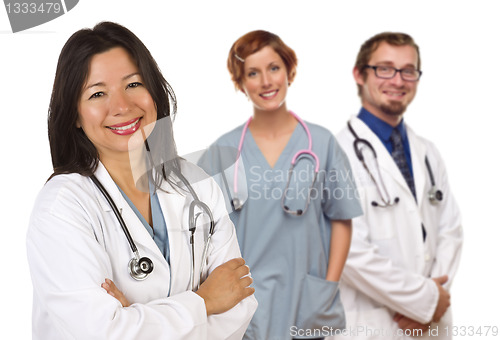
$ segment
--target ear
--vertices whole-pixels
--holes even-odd
[[[247,93],[244,88],[242,83],[241,83],[237,86],[237,90],[238,90],[242,93],[247,97],[248,97]]]
[[[77,124],[75,124],[77,129],[81,128],[80,118],[78,116],[76,123]]]
[[[363,73],[355,66],[353,69],[353,76],[355,80],[355,82],[359,85],[363,86],[365,81]]]
[[[287,79],[288,85],[289,87],[293,82],[295,78],[296,74],[296,70],[294,67],[294,69],[290,71],[287,75]]]

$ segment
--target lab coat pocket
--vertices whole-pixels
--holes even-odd
[[[341,329],[345,328],[345,317],[343,305],[342,305],[338,288],[338,282],[327,281],[327,280],[307,274],[303,279],[302,292],[299,300],[297,317],[296,318],[296,325],[298,329],[307,330],[319,330],[320,333],[328,327],[328,330]]]
[[[398,209],[405,209],[401,206],[401,202],[393,206],[387,207],[374,206],[371,202],[376,202],[381,205],[383,203],[378,192],[375,188],[370,188],[366,190],[365,207],[364,206],[365,215],[364,219],[370,222],[369,234],[371,239],[375,241],[391,239],[395,237],[395,226],[399,225],[397,218]],[[391,201],[395,199],[392,197]]]

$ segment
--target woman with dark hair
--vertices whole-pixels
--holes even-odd
[[[34,289],[33,339],[241,339],[256,306],[249,269],[241,257],[233,225],[228,217],[220,190],[212,180],[204,178],[202,170],[177,157],[170,121],[176,107],[174,94],[146,47],[131,31],[115,23],[103,22],[90,29],[84,29],[73,34],[62,49],[57,67],[48,118],[49,138],[54,172],[37,198],[31,219],[27,237],[28,256]]]
[[[234,210],[230,216],[235,225],[241,250],[251,268],[259,306],[245,335],[245,339],[259,340],[301,338],[319,338],[345,325],[343,306],[339,299],[338,284],[349,249],[351,233],[351,219],[363,213],[356,198],[356,188],[350,177],[350,166],[344,153],[331,133],[323,127],[305,122],[287,108],[286,99],[289,85],[293,82],[296,73],[297,59],[294,51],[275,34],[260,30],[246,33],[234,43],[229,52],[227,65],[236,88],[247,96],[253,105],[253,114],[247,122],[222,136],[208,150],[199,163],[209,174],[223,173],[221,185]],[[228,159],[221,151],[230,147],[237,149],[237,156],[232,159],[233,167],[225,170]]]

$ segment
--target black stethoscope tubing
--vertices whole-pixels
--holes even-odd
[[[369,141],[365,139],[360,138],[355,131],[349,122],[347,122],[348,128],[354,137],[355,139],[353,143],[354,150],[356,155],[369,175],[371,179],[376,186],[376,188],[384,204],[377,203],[376,201],[372,201],[371,205],[375,207],[380,207],[385,208],[397,204],[399,201],[399,197],[395,197],[393,201],[391,202],[390,196],[383,180],[379,180],[381,184],[380,187],[374,176],[368,167],[365,161],[361,150],[358,144],[363,144],[371,150],[374,156],[375,161],[377,169],[379,169],[377,153]],[[382,189],[384,190],[385,196],[382,193]]]
[[[110,205],[114,213],[115,214],[131,248],[132,252],[136,253],[138,251],[136,246],[122,217],[118,210],[116,205],[107,191],[97,178],[93,174],[90,178],[98,188],[105,198]]]
[[[103,195],[109,204],[115,215],[126,237],[134,256],[129,262],[129,273],[131,277],[137,280],[143,280],[153,271],[154,265],[151,259],[147,257],[141,257],[130,233],[116,205],[111,197],[107,191],[97,178],[93,174],[90,178],[100,191]]]
[[[396,204],[400,201],[399,197],[395,197],[393,202],[391,203],[389,195],[382,178],[380,179],[381,185],[385,192],[386,196],[388,199],[387,201],[382,194],[381,189],[378,183],[375,179],[373,175],[366,164],[361,150],[358,144],[363,144],[369,148],[373,153],[377,168],[378,168],[378,161],[376,151],[368,140],[360,138],[355,131],[350,122],[347,122],[348,128],[351,133],[354,137],[353,147],[356,155],[358,159],[363,165],[365,169],[368,173],[371,179],[375,184],[378,192],[384,204],[381,204],[374,201],[371,202],[372,206],[377,207],[381,207],[385,208]],[[444,195],[443,195],[442,191],[436,188],[433,172],[431,167],[427,156],[425,156],[425,162],[428,173],[430,178],[431,184],[431,188],[427,195],[429,199],[432,204],[436,204],[442,201]]]
[[[128,229],[115,203],[105,188],[93,174],[90,178],[108,202],[120,225],[126,237],[134,256],[129,263],[129,272],[132,278],[139,280],[144,280],[153,270],[154,266],[152,260],[146,257],[140,257],[138,250]],[[215,224],[211,210],[204,202],[200,201],[195,191],[185,177],[179,171],[173,171],[176,175],[186,186],[193,197],[193,201],[190,203],[189,212],[189,231],[191,232],[190,241],[193,259],[192,258],[191,277],[191,287],[193,291],[197,288],[194,284],[195,261],[194,260],[194,234],[196,230],[196,221],[201,213],[195,215],[193,210],[197,207],[209,216],[210,222],[210,226],[208,236],[202,256],[202,260],[200,268],[200,282],[201,282],[206,259],[211,238],[215,231]]]

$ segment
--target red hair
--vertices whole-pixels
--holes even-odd
[[[228,69],[231,75],[232,80],[238,90],[242,90],[242,84],[244,76],[244,61],[248,56],[257,52],[267,46],[272,47],[275,52],[282,58],[287,70],[289,83],[292,83],[296,74],[297,58],[294,51],[288,46],[276,35],[270,32],[262,30],[256,30],[248,33],[239,38],[232,46],[229,52],[227,63]]]

